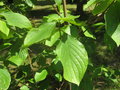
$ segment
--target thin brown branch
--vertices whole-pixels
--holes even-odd
[[[61,16],[59,11],[58,10],[56,5],[55,7],[52,3],[53,10],[54,9],[59,16]],[[51,0],[47,0],[50,2],[51,2]]]
[[[63,4],[63,5],[64,17],[68,16],[67,15],[67,9],[66,4],[66,0],[62,0]]]
[[[56,89],[58,90],[62,90],[62,88],[65,82],[62,82],[62,83],[59,88]]]

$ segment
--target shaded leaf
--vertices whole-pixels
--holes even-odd
[[[92,77],[89,73],[86,73],[84,76],[84,77],[79,86],[73,84],[71,85],[72,89],[73,90],[93,90],[93,86]]]
[[[119,15],[120,17],[120,8],[119,10],[120,6],[120,2],[117,2],[113,4],[109,9],[105,15],[106,26],[106,30],[108,35],[111,36],[111,37],[116,43],[118,47],[120,44],[120,38],[119,40],[120,34],[120,20],[119,22],[120,18]]]
[[[104,35],[104,41],[105,43],[112,52],[117,46],[113,39],[106,33]]]
[[[96,6],[94,10],[93,11],[93,12],[94,15],[104,12],[113,2],[114,1],[116,0],[99,0],[99,1]]]

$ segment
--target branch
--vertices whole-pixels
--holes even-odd
[[[67,15],[67,9],[66,4],[66,0],[62,0],[63,4],[63,5],[64,17],[68,16]]]
[[[57,7],[56,7],[52,4],[53,9],[54,9],[59,16],[61,16],[59,11],[58,11]],[[51,2],[51,0],[48,1]]]

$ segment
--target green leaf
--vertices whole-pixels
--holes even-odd
[[[9,25],[14,26],[21,28],[31,28],[32,26],[30,22],[27,18],[27,17],[24,16],[18,13],[10,12],[4,12],[0,14],[0,15],[4,16],[7,21]]]
[[[67,17],[63,17],[58,19],[60,20],[67,21],[68,22],[72,20],[74,20],[78,18],[79,18],[79,16],[75,16],[68,14]]]
[[[61,17],[57,14],[51,14],[47,16],[44,16],[44,18],[47,22],[58,21],[60,20],[57,20]]]
[[[105,44],[108,46],[108,50],[109,48],[112,52],[117,46],[113,39],[106,33],[104,35],[104,40]]]
[[[88,4],[85,4],[84,9],[86,9],[92,5],[96,3],[97,0],[90,0],[86,3]]]
[[[56,23],[54,22],[48,22],[50,23],[45,23],[41,25],[38,29],[39,30],[33,30],[29,31],[24,41],[24,46],[29,46],[33,44],[41,41],[50,37],[55,29]]]
[[[15,32],[9,32],[9,35],[7,36],[1,32],[0,33],[0,39],[9,39],[13,37],[13,33]]]
[[[93,88],[92,75],[91,74],[87,72],[84,76],[83,80],[82,81],[78,90],[93,90]],[[89,68],[89,67],[88,66],[88,68]],[[92,72],[92,71],[91,70],[91,72]]]
[[[93,11],[94,16],[95,15],[103,12],[114,2],[112,1],[116,1],[114,0],[99,0],[99,1],[94,10]]]
[[[96,39],[94,35],[88,30],[83,26],[81,28],[83,31],[85,36],[91,38]]]
[[[93,86],[92,77],[90,73],[89,75],[88,71],[84,76],[84,77],[79,86],[72,84],[71,86],[72,90],[93,90]]]
[[[61,23],[67,22],[73,24],[73,25],[82,26],[86,23],[84,22],[76,22],[75,18],[76,19],[80,17],[81,16],[76,15],[78,16],[75,16],[68,14],[67,17],[62,17],[57,19],[60,20]]]
[[[9,73],[6,69],[0,69],[0,90],[7,90],[9,87],[11,81],[11,77]]]
[[[20,90],[29,90],[29,88],[28,87],[24,85],[24,86],[21,87]]]
[[[70,82],[74,83],[78,85],[80,84],[80,82],[82,79],[87,68],[88,62],[88,56],[86,51],[83,45],[77,40],[70,36],[68,36],[67,40],[63,42],[61,42],[58,46],[56,51],[57,55],[59,58],[63,66],[64,72],[64,76],[65,80],[66,80]]]
[[[51,47],[51,45],[52,47],[54,43],[58,40],[60,36],[60,32],[58,31],[52,35],[50,39],[51,40],[46,40],[45,45],[47,45]]]
[[[7,37],[9,33],[9,28],[7,26],[5,22],[0,20],[0,31],[6,35]]]
[[[35,77],[34,77],[36,82],[38,82],[44,80],[48,74],[47,70],[43,69],[45,70],[40,71],[42,72],[37,72],[35,73]]]
[[[119,22],[120,18],[120,8],[119,10],[120,6],[120,2],[117,2],[113,4],[109,9],[105,15],[106,29],[108,35],[111,36],[111,37],[116,43],[118,47],[120,44],[120,38],[119,40],[120,34],[120,20]]]
[[[34,6],[31,0],[25,0],[26,4],[31,7],[33,7]]]
[[[23,58],[22,60],[18,54],[17,55],[10,57],[9,60],[10,61],[16,65],[19,66],[22,64],[23,64]]]
[[[57,73],[56,75],[55,73],[55,78],[56,76],[57,80],[59,80],[60,83],[62,81],[62,77],[61,74]]]
[[[54,0],[59,10],[60,12],[61,10],[61,6],[62,0]]]
[[[19,55],[21,59],[25,60],[27,58],[28,54],[28,48],[23,48],[25,49],[21,49],[19,52]]]
[[[71,25],[70,30],[71,28],[71,36],[75,37],[76,38],[80,37],[79,36],[79,28],[78,30],[77,26],[75,26]]]
[[[3,1],[0,1],[0,6],[3,6],[4,5]]]
[[[7,48],[13,44],[9,43],[5,43],[1,45],[0,46],[0,51],[1,51]]]
[[[71,32],[70,25],[66,25],[62,28],[61,28],[63,32],[64,32],[69,35],[71,35]]]
[[[26,58],[27,58],[28,54],[28,50],[26,49],[22,49],[22,51],[21,49],[19,53],[16,53],[16,55],[9,58],[9,62],[10,61],[16,65],[18,66],[22,65]]]
[[[57,5],[60,6],[62,2],[62,0],[54,0]]]

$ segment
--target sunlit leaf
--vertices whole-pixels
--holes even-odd
[[[19,66],[24,63],[23,62],[23,61],[18,54],[17,55],[10,57],[9,60],[10,61],[16,65]]]
[[[83,45],[77,40],[70,36],[68,36],[67,40],[60,43],[57,48],[56,52],[59,58],[62,63],[64,71],[64,78],[68,81],[76,84],[79,85],[81,80],[82,80],[83,77],[87,67],[88,63],[88,56],[86,51]]]
[[[25,0],[26,4],[31,7],[35,6],[34,5],[32,2],[32,0]]]
[[[0,90],[7,90],[9,86],[11,81],[11,77],[9,73],[6,69],[0,69]]]
[[[9,25],[14,26],[21,28],[31,28],[32,27],[31,22],[27,19],[28,18],[22,15],[22,14],[11,12],[4,12],[0,14],[0,15],[4,16]]]
[[[62,0],[54,0],[55,2],[59,7],[60,4],[61,6]]]
[[[48,73],[47,70],[42,70],[41,72],[37,72],[35,73],[35,77],[34,77],[36,82],[37,82],[41,81],[45,79]]]
[[[29,90],[29,88],[28,87],[24,85],[24,86],[21,87],[20,90]]]
[[[0,6],[3,6],[4,5],[3,1],[0,1]]]
[[[61,82],[62,81],[62,77],[61,74],[57,73],[56,75],[55,73],[55,77]]]
[[[84,27],[82,25],[81,29],[83,30],[85,36],[91,38],[96,39],[94,35]]]
[[[3,34],[4,33],[7,37],[9,33],[9,29],[4,21],[0,20],[0,30]]]
[[[29,46],[33,44],[41,41],[50,37],[55,29],[56,23],[54,22],[48,22],[50,23],[46,23],[42,24],[39,28],[38,27],[36,31],[36,29],[34,30],[29,31],[24,41],[24,46]]]
[[[21,49],[19,53],[15,53],[17,54],[9,58],[9,61],[18,66],[22,65],[27,57],[28,55],[28,50],[26,49]]]
[[[52,35],[50,39],[51,40],[46,40],[46,43],[45,44],[49,46],[53,46],[54,43],[58,40],[60,36],[60,32],[58,31]]]
[[[84,5],[84,9],[86,9],[92,5],[96,3],[97,0],[89,0],[85,6]]]

